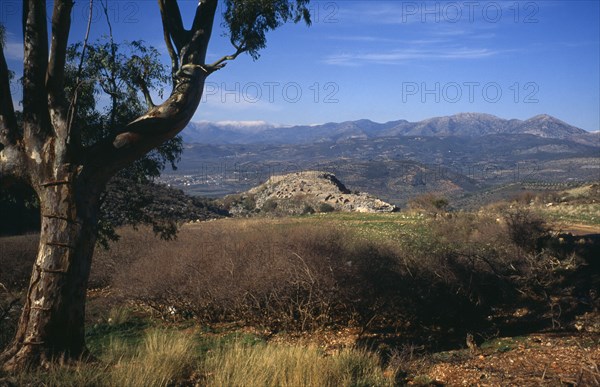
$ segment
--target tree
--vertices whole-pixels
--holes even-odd
[[[308,0],[224,0],[224,23],[236,52],[209,64],[205,62],[218,0],[202,0],[197,3],[191,29],[184,28],[179,6],[176,0],[159,0],[165,42],[171,59],[172,90],[164,102],[154,106],[143,79],[139,79],[138,90],[148,98],[149,109],[120,128],[111,130],[88,144],[83,139],[82,128],[72,124],[77,113],[77,98],[68,99],[65,93],[65,66],[73,0],[55,0],[51,20],[51,41],[49,45],[45,0],[23,0],[23,32],[24,50],[22,118],[18,123],[10,91],[10,75],[4,54],[4,43],[0,55],[0,185],[23,182],[32,187],[39,199],[41,215],[40,245],[14,341],[0,356],[4,369],[8,371],[47,364],[59,356],[68,360],[85,355],[84,324],[86,289],[97,232],[100,199],[108,181],[117,173],[173,137],[187,125],[198,106],[206,77],[244,52],[257,59],[259,50],[266,46],[266,33],[289,21],[309,21]]]
[[[93,43],[75,44],[68,47],[65,69],[65,93],[68,101],[77,99],[77,109],[73,116],[72,125],[81,131],[83,145],[90,145],[139,116],[150,108],[149,102],[137,89],[141,79],[148,90],[155,88],[162,97],[164,85],[168,82],[167,69],[159,60],[160,53],[153,47],[147,47],[142,40],[119,44],[114,43],[112,38],[104,37]],[[103,246],[108,247],[108,241],[119,238],[114,227],[125,224],[150,224],[163,239],[171,239],[177,230],[177,221],[172,217],[163,217],[161,213],[147,211],[140,201],[130,201],[124,206],[123,191],[143,193],[146,198],[154,190],[164,199],[164,190],[152,182],[170,164],[174,169],[183,149],[181,137],[176,136],[134,162],[111,179],[102,195],[99,216],[98,239]],[[0,186],[0,211],[4,216],[0,217],[0,234],[16,234],[39,229],[39,204],[34,191],[27,187],[13,185],[7,189]],[[110,102],[105,106],[98,104],[99,96],[106,94]],[[131,205],[136,202],[139,206]]]

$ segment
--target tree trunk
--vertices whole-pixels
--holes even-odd
[[[39,249],[15,339],[0,357],[0,363],[5,370],[18,370],[30,365],[46,365],[57,358],[77,358],[85,354],[84,323],[86,290],[96,236],[99,197],[107,181],[118,171],[174,136],[185,127],[193,115],[200,101],[206,77],[248,49],[241,41],[235,55],[223,57],[212,65],[206,65],[205,60],[218,0],[198,1],[191,30],[185,30],[177,1],[159,0],[165,40],[173,66],[173,91],[168,99],[122,128],[112,128],[110,135],[84,149],[81,139],[81,123],[72,126],[76,104],[65,99],[65,63],[73,0],[54,0],[51,29],[47,26],[46,0],[23,0],[24,69],[23,78],[22,125],[18,127],[11,98],[0,98],[0,180],[9,177],[30,184],[37,192],[41,204],[42,226]],[[0,43],[0,95],[10,97],[10,75]],[[288,12],[284,10],[272,15],[278,23]],[[262,26],[259,36],[273,27]],[[48,46],[48,30],[52,32],[50,50]],[[248,20],[248,26],[253,26],[256,21]],[[260,48],[263,41],[254,44]]]
[[[25,303],[20,319],[15,339],[0,357],[0,363],[4,363],[3,368],[8,371],[23,369],[29,365],[47,365],[53,360],[77,359],[85,355],[84,325],[86,292],[96,235],[98,204],[96,191],[77,182],[74,174],[68,174],[63,178],[56,178],[40,183],[37,189],[41,207],[42,223],[38,254],[33,269]]]

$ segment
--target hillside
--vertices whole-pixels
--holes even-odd
[[[329,171],[354,189],[367,192],[396,205],[402,205],[413,196],[428,192],[436,192],[452,198],[470,195],[509,184],[535,183],[548,184],[576,184],[600,180],[600,148],[567,139],[546,138],[528,134],[495,134],[477,137],[398,136],[367,139],[356,138],[333,142],[320,142],[290,145],[280,144],[223,144],[219,145],[201,144],[186,144],[178,170],[164,174],[162,180],[191,194],[213,197],[242,192],[265,182],[270,176],[306,170]],[[483,204],[478,200],[475,206]]]
[[[370,213],[392,212],[396,210],[394,206],[366,193],[352,192],[345,187],[332,173],[316,171],[306,171],[271,177],[266,182],[239,195],[229,195],[223,199],[225,206],[232,214],[245,215],[259,212],[283,215],[302,214],[316,212],[330,212],[334,211]]]

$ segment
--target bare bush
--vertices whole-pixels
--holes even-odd
[[[204,322],[233,321],[264,326],[273,329],[309,330],[325,327],[354,325],[366,329],[382,327],[401,328],[407,324],[469,328],[484,325],[494,310],[513,311],[524,304],[549,320],[564,317],[565,305],[556,305],[556,299],[560,297],[566,269],[573,276],[579,261],[561,261],[548,251],[540,252],[525,250],[510,238],[510,226],[494,217],[470,214],[456,214],[449,218],[424,220],[426,228],[418,235],[406,236],[398,235],[398,239],[376,242],[360,236],[350,227],[305,220],[248,219],[215,221],[183,227],[176,243],[157,241],[149,230],[139,233],[124,229],[122,240],[109,252],[102,252],[94,264],[92,278],[95,283],[110,284],[117,293],[151,307],[165,318],[195,318]],[[581,291],[589,291],[582,282]]]
[[[151,255],[140,257],[125,268],[117,271],[113,281],[114,286],[129,296],[145,301],[157,309],[171,313],[188,313],[207,321],[242,320],[260,323],[269,322],[279,326],[305,329],[320,324],[327,324],[331,317],[332,306],[344,303],[340,298],[338,280],[345,275],[345,267],[338,253],[342,240],[334,231],[323,229],[297,229],[292,233],[272,227],[263,222],[248,221],[239,229],[239,222],[201,225],[193,230],[183,230],[178,241],[182,247],[174,255],[170,245],[156,242],[153,246]]]
[[[505,213],[504,218],[508,228],[508,235],[514,244],[519,247],[530,253],[535,251],[538,245],[538,241],[547,235],[549,230],[544,219],[538,216],[528,209],[518,206],[517,207]]]

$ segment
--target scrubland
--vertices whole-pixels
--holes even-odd
[[[108,250],[97,249],[90,281],[87,339],[91,357],[79,363],[1,379],[4,384],[87,385],[221,385],[333,386],[462,383],[456,375],[471,383],[557,384],[562,382],[599,383],[598,364],[600,360],[598,320],[600,274],[598,236],[568,236],[554,230],[546,207],[517,204],[492,206],[477,212],[449,212],[418,209],[390,214],[331,213],[282,218],[227,219],[184,225],[175,241],[161,241],[148,229],[121,228],[121,239]],[[13,333],[29,270],[37,248],[36,235],[0,238],[2,298],[0,346],[6,345]],[[529,366],[509,360],[520,351],[542,359]],[[549,365],[561,353],[569,355],[560,369]],[[493,360],[507,368],[501,373],[485,366]],[[466,334],[474,335],[475,347],[466,349]],[[556,351],[542,352],[551,344]]]

